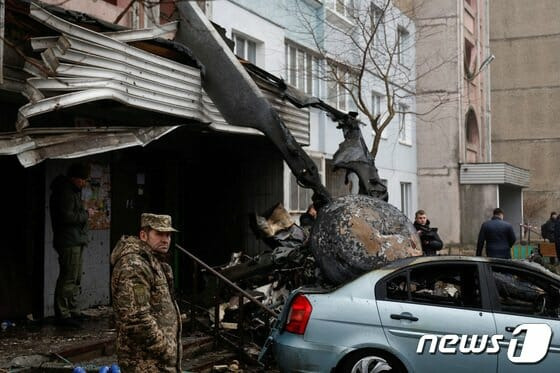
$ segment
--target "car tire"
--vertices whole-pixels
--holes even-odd
[[[391,355],[387,353],[377,350],[370,349],[357,351],[345,357],[336,370],[337,373],[362,373],[381,372],[406,373],[406,370],[400,361]]]

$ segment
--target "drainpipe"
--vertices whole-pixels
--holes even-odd
[[[492,150],[491,127],[491,79],[490,66],[487,67],[484,77],[485,81],[485,98],[486,106],[485,111],[486,133],[487,142],[486,147],[487,151],[486,158],[487,162],[492,162]],[[490,47],[490,38],[489,5],[490,0],[485,0],[485,11],[484,15],[485,19],[485,44],[486,56],[491,56]]]
[[[458,158],[460,163],[467,161],[464,157],[465,152],[464,135],[464,126],[463,103],[464,76],[463,71],[463,38],[464,40],[463,28],[464,6],[463,1],[457,1],[457,95],[458,109],[457,107],[458,129],[458,139],[459,143],[458,150],[459,151]]]

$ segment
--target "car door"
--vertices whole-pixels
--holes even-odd
[[[490,288],[490,294],[494,294],[493,298],[494,315],[498,334],[502,334],[504,337],[498,357],[498,372],[510,373],[531,371],[546,372],[557,372],[560,364],[560,283],[553,278],[545,274],[524,269],[511,267],[506,265],[491,265],[489,282]],[[526,330],[516,335],[511,334],[521,324],[546,324],[550,329],[552,335],[548,336],[546,328],[533,331]],[[524,363],[519,360],[531,359],[530,349],[536,350],[541,349],[545,355],[539,362],[528,361]],[[508,356],[508,349],[514,339],[518,340],[515,352]],[[550,341],[548,352],[542,344]],[[531,339],[527,346],[523,346],[526,339]],[[530,325],[528,328],[537,328]],[[538,359],[539,354],[535,353]]]
[[[459,351],[460,342],[452,340],[443,343],[444,353],[440,351],[441,336],[446,335],[466,336],[466,348],[473,340],[472,335],[477,335],[478,341],[476,345],[481,345],[482,335],[493,335],[496,331],[493,317],[488,307],[489,301],[486,287],[480,287],[480,268],[478,263],[452,262],[440,262],[414,266],[389,276],[376,286],[376,300],[383,328],[389,343],[393,349],[404,355],[415,372],[449,371],[454,373],[465,372],[495,372],[497,367],[497,358],[495,354],[479,353],[481,354],[463,353]],[[420,339],[427,335],[436,335],[438,340],[424,340],[424,346],[419,346]]]

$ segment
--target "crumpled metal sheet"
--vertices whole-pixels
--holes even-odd
[[[19,161],[25,167],[29,167],[39,163],[46,159],[62,159],[75,158],[133,146],[144,146],[153,141],[178,128],[178,126],[167,126],[165,127],[156,127],[117,129],[105,131],[93,129],[89,132],[70,133],[66,130],[60,129],[60,133],[56,133],[56,129],[45,130],[45,133],[34,131],[12,134],[0,138],[0,155],[17,155]]]
[[[345,283],[370,270],[381,267],[391,261],[401,258],[422,255],[421,244],[415,229],[412,224],[404,214],[395,207],[384,201],[372,197],[361,195],[347,195],[334,200],[320,211],[311,232],[311,249],[319,266],[328,280],[335,284]]]

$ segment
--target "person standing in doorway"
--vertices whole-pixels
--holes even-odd
[[[82,254],[88,242],[88,219],[95,212],[91,209],[86,211],[81,196],[81,191],[85,186],[89,177],[89,166],[83,163],[74,163],[68,169],[66,175],[58,175],[51,184],[50,211],[53,234],[53,245],[58,255],[59,269],[59,274],[56,284],[54,299],[54,307],[56,320],[59,325],[73,327],[78,327],[81,315],[77,307],[76,298],[80,291],[80,287],[82,271]]]
[[[167,262],[167,256],[170,246],[172,232],[178,232],[172,226],[171,216],[167,215],[158,215],[144,212],[141,216],[141,225],[139,236],[123,236],[117,244],[111,255],[111,262],[113,268],[111,279],[111,286],[117,333],[117,353],[119,365],[124,372],[181,372],[182,349],[181,340],[181,315],[173,292],[173,275],[171,266]]]
[[[494,209],[492,218],[482,224],[479,233],[477,245],[476,255],[481,256],[484,245],[486,242],[486,255],[489,257],[511,259],[511,248],[516,240],[515,234],[511,224],[503,220],[504,216],[503,210],[499,208]]]

